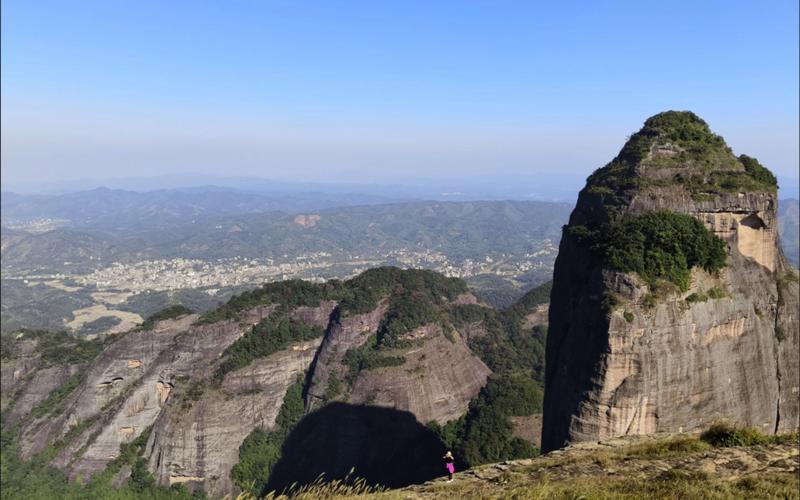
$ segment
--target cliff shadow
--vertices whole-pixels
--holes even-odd
[[[280,460],[274,467],[265,491],[281,491],[295,483],[299,485],[309,484],[323,473],[325,481],[345,478],[352,469],[351,479],[362,478],[370,485],[381,485],[394,488],[422,482],[444,475],[445,469],[441,457],[446,450],[435,433],[418,422],[412,413],[388,408],[353,405],[337,402],[329,404],[305,417],[292,431],[285,442]]]

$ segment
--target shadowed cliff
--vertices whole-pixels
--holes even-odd
[[[370,484],[378,484],[390,487],[400,487],[415,483],[421,483],[443,474],[444,468],[440,458],[445,450],[435,433],[419,423],[411,413],[387,408],[353,405],[342,403],[330,403],[321,409],[305,417],[290,434],[285,443],[281,459],[274,468],[267,489],[280,491],[296,482],[301,485],[313,482],[322,473],[326,479],[342,479],[354,468],[352,476],[363,478]]]

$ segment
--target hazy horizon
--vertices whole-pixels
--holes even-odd
[[[797,2],[782,2],[764,6],[743,2],[643,5],[632,1],[584,6],[505,2],[498,4],[447,2],[421,7],[356,2],[341,6],[287,2],[204,4],[199,3],[23,2],[9,0],[2,4],[2,189],[26,184],[183,174],[189,176],[248,176],[294,182],[420,185],[430,181],[483,185],[488,178],[510,186],[538,177],[565,176],[567,187],[607,163],[648,116],[669,109],[689,109],[700,115],[737,152],[757,157],[780,178],[796,179],[799,164]],[[553,187],[533,184],[530,192]]]
[[[524,200],[574,203],[585,182],[585,178],[571,173],[557,173],[549,172],[497,179],[489,176],[470,178],[418,178],[404,182],[369,183],[365,182],[307,182],[255,176],[203,175],[183,172],[158,176],[137,176],[51,181],[47,180],[27,183],[4,183],[1,192],[28,195],[61,195],[94,190],[102,188],[143,193],[166,190],[225,189],[266,194],[289,195],[296,193],[369,194],[391,198],[388,202],[422,200],[464,201],[493,200]],[[800,177],[778,177],[780,199],[800,199]]]

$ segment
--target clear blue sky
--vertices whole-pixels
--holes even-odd
[[[562,172],[584,177],[610,159],[648,116],[666,109],[692,109],[708,121],[737,152],[755,156],[781,176],[798,177],[798,1],[575,2],[437,1],[300,2],[236,1],[72,1],[2,0],[2,179],[13,186],[14,182],[195,172],[323,181],[405,182],[412,179],[494,175],[511,179],[541,172]]]

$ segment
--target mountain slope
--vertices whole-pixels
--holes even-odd
[[[547,292],[532,296],[513,311],[514,333],[508,336],[490,322],[507,315],[477,303],[464,282],[427,271],[378,267],[346,282],[334,281],[322,284],[293,281],[274,283],[237,296],[221,307],[201,316],[173,307],[139,329],[100,341],[72,340],[43,351],[55,334],[28,332],[3,338],[3,404],[13,417],[4,428],[4,455],[20,458],[30,464],[50,464],[74,479],[93,477],[100,481],[134,484],[152,475],[152,481],[163,486],[181,484],[216,495],[253,488],[256,493],[268,483],[276,485],[312,481],[320,471],[332,478],[344,476],[354,464],[371,481],[400,486],[433,478],[431,464],[445,446],[440,428],[458,421],[468,429],[476,421],[504,423],[491,439],[519,444],[502,403],[526,381],[537,388],[541,359],[513,372],[517,385],[504,381],[516,363],[499,364],[500,354],[529,334],[529,352],[542,352],[543,336],[531,330],[541,325],[541,303]],[[370,468],[376,456],[419,458],[396,466],[388,478],[386,468]],[[460,446],[475,446],[476,437],[468,433],[459,437]],[[522,456],[509,448],[504,457],[530,456],[531,444]],[[464,311],[480,312],[478,316],[465,320]],[[82,357],[64,356],[69,352],[86,353]],[[309,456],[318,458],[306,465]]]

